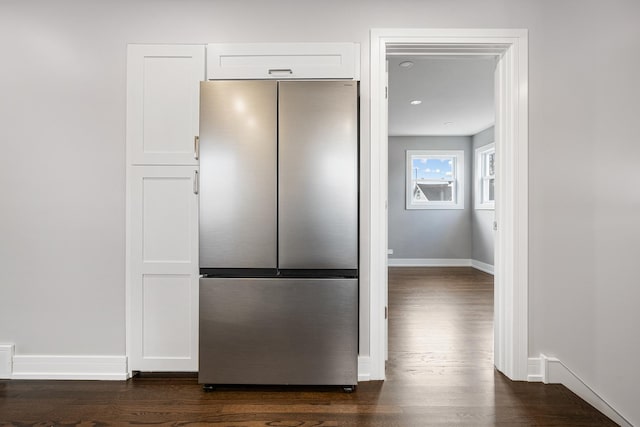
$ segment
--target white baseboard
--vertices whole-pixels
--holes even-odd
[[[0,379],[8,379],[12,378],[12,367],[14,348],[13,344],[2,344],[0,347]]]
[[[14,355],[13,360],[13,366],[12,379],[51,379],[74,380],[125,380],[129,378],[126,356],[55,356],[33,355]]]
[[[475,260],[471,259],[471,266],[476,269],[492,275],[494,275],[494,267],[493,265],[482,262]]]
[[[545,382],[545,376],[542,371],[543,367],[540,356],[536,358],[528,358],[528,371],[527,382]]]
[[[435,259],[413,258],[388,258],[388,266],[391,267],[472,267],[479,270],[494,275],[494,266],[476,260],[468,259]]]
[[[123,356],[67,356],[17,355],[12,357],[13,371],[4,372],[0,370],[0,379],[45,379],[68,380],[125,380],[130,377],[127,368],[127,358]],[[371,375],[371,358],[367,356],[358,356],[358,381],[370,381]],[[12,361],[10,357],[5,361],[4,357],[8,350],[13,351],[13,345],[0,345],[0,362],[4,361],[10,366]]]
[[[410,258],[406,259],[398,258],[388,258],[388,265],[391,267],[460,267],[471,266],[471,259],[428,259]]]
[[[574,393],[604,414],[622,427],[633,427],[631,423],[584,381],[563,363],[559,359],[542,354],[538,358],[529,358],[528,367],[529,365],[528,380],[531,382],[543,382],[546,384],[562,384]]]
[[[17,355],[12,357],[13,367],[13,373],[9,370],[4,377],[0,370],[0,379],[47,379],[70,380],[125,380],[129,378],[129,373],[127,369],[127,358],[123,356],[45,356],[37,355],[33,356]],[[367,356],[358,356],[358,381],[370,381],[371,375],[371,358]],[[0,364],[8,347],[13,350],[12,346],[0,346]],[[8,357],[7,365],[11,366],[11,358]]]
[[[358,381],[371,381],[371,356],[358,356]]]

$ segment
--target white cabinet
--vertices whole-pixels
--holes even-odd
[[[198,166],[194,142],[199,130],[199,83],[205,76],[205,45],[129,45],[128,49],[127,78],[127,349],[130,371],[198,371],[198,198],[194,188]]]
[[[131,370],[150,371],[198,371],[198,235],[197,168],[192,166],[137,166],[130,168],[129,182],[130,246],[129,262],[130,286],[130,324],[129,361]]]
[[[130,163],[136,165],[187,165],[198,164],[194,154],[194,138],[198,135],[199,117],[199,82],[205,78],[205,45],[129,45],[128,50],[127,79],[127,141]]]
[[[360,45],[355,43],[216,43],[207,45],[207,80],[228,79],[349,79],[360,80]]]

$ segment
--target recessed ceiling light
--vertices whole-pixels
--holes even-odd
[[[411,61],[404,61],[400,63],[399,62],[399,66],[403,68],[410,68],[415,64]]]
[[[413,105],[418,105],[422,103],[422,101],[420,100],[414,100],[410,101],[410,104]]]

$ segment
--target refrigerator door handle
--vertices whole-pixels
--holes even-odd
[[[194,170],[193,185],[193,193],[197,195],[199,192],[199,174],[197,170]]]
[[[199,136],[195,136],[194,139],[194,158],[195,160],[199,160],[199,154],[200,150],[199,143]]]

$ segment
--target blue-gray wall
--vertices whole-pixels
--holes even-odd
[[[389,258],[471,259],[472,235],[470,210],[473,209],[471,195],[471,179],[472,139],[468,136],[390,136],[389,140],[389,202],[388,206],[389,236],[388,247],[395,252]],[[465,190],[464,210],[422,210],[418,209],[410,210],[405,209],[405,171],[406,151],[416,149],[453,150],[464,150],[465,160],[464,182]]]
[[[472,234],[471,245],[472,243],[472,259],[478,261],[491,265],[494,265],[494,237],[493,224],[495,216],[494,210],[482,209],[474,209],[471,210]],[[472,141],[473,152],[475,153],[475,149],[488,144],[494,142],[494,128],[493,126],[473,136]],[[475,159],[474,159],[472,168],[475,175]],[[475,204],[475,191],[472,197],[472,203]],[[474,184],[472,190],[476,189]]]
[[[389,229],[389,240],[388,247],[395,252],[388,257],[392,259],[471,259],[493,266],[494,260],[494,234],[493,230],[494,210],[476,210],[474,206],[475,189],[474,180],[475,165],[474,150],[494,141],[494,128],[491,127],[471,137],[465,136],[389,136],[389,209],[388,213]],[[465,150],[465,208],[461,210],[405,210],[405,197],[406,151],[414,149],[455,150]]]

